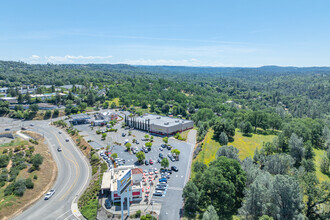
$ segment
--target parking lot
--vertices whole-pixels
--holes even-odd
[[[152,160],[153,164],[146,165],[138,163],[136,155],[131,152],[127,152],[125,145],[124,147],[125,140],[132,144],[132,147],[137,147],[139,151],[145,144],[147,142],[142,140],[147,133],[143,131],[137,130],[127,130],[121,127],[121,121],[113,127],[119,130],[116,132],[108,132],[106,140],[101,140],[101,135],[96,135],[96,130],[100,129],[101,130],[106,128],[103,128],[94,127],[92,131],[90,125],[79,125],[75,126],[85,137],[85,139],[93,141],[91,146],[99,146],[95,148],[105,147],[110,144],[111,148],[111,153],[117,153],[118,157],[124,160],[126,165],[134,165],[145,171],[149,171],[150,168],[156,168],[160,171],[161,165],[157,161],[159,158],[159,153],[162,153],[169,161],[169,168],[174,165],[178,168],[177,172],[173,171],[168,180],[168,187],[164,196],[154,196],[150,198],[153,202],[162,204],[161,210],[159,218],[162,219],[180,219],[180,210],[183,204],[182,197],[182,192],[184,185],[188,179],[189,166],[191,158],[191,153],[193,149],[193,145],[185,142],[179,141],[173,138],[169,138],[169,143],[167,143],[173,147],[171,148],[180,150],[179,161],[172,162],[168,157],[168,153],[172,151],[161,147],[163,143],[162,137],[154,136],[152,144],[151,150],[145,153],[146,160]],[[134,138],[140,143],[138,144],[132,143]],[[121,146],[114,144],[116,143],[121,143]],[[123,138],[122,133],[126,134]],[[129,131],[132,135],[128,135]],[[152,195],[153,191],[149,193]]]

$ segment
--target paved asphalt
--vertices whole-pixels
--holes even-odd
[[[49,145],[52,154],[56,162],[58,169],[58,175],[54,185],[52,188],[56,190],[55,195],[48,200],[44,200],[44,196],[18,216],[13,219],[18,220],[29,220],[44,219],[42,220],[50,219],[54,220],[59,219],[63,220],[76,219],[71,210],[72,203],[76,196],[81,193],[85,186],[87,185],[90,178],[90,169],[86,160],[80,151],[75,146],[72,140],[66,143],[65,139],[69,137],[65,132],[59,133],[59,129],[47,124],[51,121],[35,121],[23,122],[6,118],[1,118],[1,132],[6,128],[11,128],[11,130],[18,130],[23,125],[28,128],[28,130],[34,131],[44,135]],[[57,151],[58,146],[62,147],[62,152]],[[32,122],[35,126],[29,126]]]

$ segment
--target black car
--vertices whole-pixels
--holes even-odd
[[[134,143],[139,144],[139,142],[137,141]]]
[[[164,144],[161,145],[162,148],[166,148],[166,145]]]
[[[167,148],[169,150],[173,149],[171,148],[173,147],[168,145]]]
[[[161,153],[159,153],[159,156],[162,160],[163,158],[163,154]]]
[[[147,160],[145,160],[145,165],[149,165],[149,161]]]
[[[163,194],[159,192],[155,192],[154,194],[153,192],[153,196],[163,196]]]
[[[124,133],[122,133],[122,137],[125,137],[127,135]]]
[[[178,168],[176,166],[172,166],[171,169],[172,170],[176,172],[178,172]]]

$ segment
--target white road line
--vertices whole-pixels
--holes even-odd
[[[73,214],[72,212],[72,214],[65,218],[64,220],[65,220],[72,216]]]
[[[59,219],[61,217],[67,213],[71,211],[71,209],[67,211],[61,215],[56,218],[55,220]]]

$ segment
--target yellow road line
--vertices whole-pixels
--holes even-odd
[[[63,153],[64,157],[73,163],[76,169],[76,176],[74,182],[64,195],[59,199],[62,200],[71,192],[73,187],[75,186],[78,179],[80,173],[80,169],[77,168],[79,167],[77,162],[76,162],[75,158],[70,151],[66,151],[70,153],[73,159],[73,160],[67,157],[65,153],[64,152]],[[59,144],[63,149],[63,151],[64,151],[65,148],[61,143],[59,139],[55,133],[51,132],[55,136]]]

